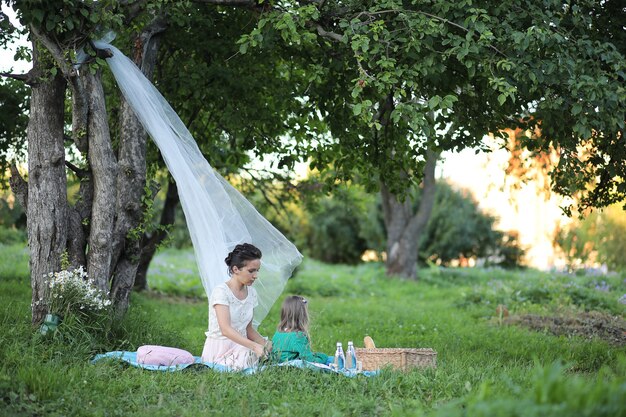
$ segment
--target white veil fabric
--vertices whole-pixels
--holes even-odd
[[[113,54],[107,62],[125,98],[159,149],[177,185],[180,199],[193,245],[201,280],[208,298],[214,287],[228,279],[227,267],[224,261],[227,255],[238,243],[251,243],[262,251],[262,268],[254,285],[258,293],[259,305],[255,308],[253,324],[258,326],[281,293],[293,271],[301,262],[302,256],[294,245],[268,221],[232,186],[211,167],[200,151],[193,137],[178,116],[165,99],[130,59],[113,46],[102,41],[96,41],[95,46],[100,49],[110,49]]]

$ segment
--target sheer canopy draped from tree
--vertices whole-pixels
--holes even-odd
[[[146,130],[158,147],[178,187],[180,199],[193,245],[202,283],[208,297],[215,286],[229,279],[224,259],[235,245],[246,242],[253,244],[263,251],[262,270],[255,285],[259,298],[259,305],[254,312],[254,324],[258,325],[265,317],[283,289],[293,270],[302,261],[302,256],[294,245],[255,209],[243,196],[212,168],[202,154],[191,134],[165,99],[130,59],[109,43],[97,40],[94,45],[99,49],[108,49],[113,53],[107,62],[123,94]]]

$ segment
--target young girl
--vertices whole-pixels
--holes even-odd
[[[281,362],[297,359],[318,363],[327,364],[331,363],[333,358],[323,353],[312,352],[308,331],[309,321],[307,306],[307,300],[300,296],[289,296],[284,301],[281,310],[281,319],[272,340],[272,359]]]
[[[210,296],[209,305],[209,326],[206,340],[202,354],[202,361],[207,362],[221,364],[237,369],[247,368],[255,365],[261,359],[272,346],[252,327],[253,309],[258,305],[257,294],[252,285],[256,279],[261,265],[261,251],[253,245],[245,243],[236,246],[225,260],[230,278],[225,282],[215,287]]]

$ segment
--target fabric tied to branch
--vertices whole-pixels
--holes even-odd
[[[208,298],[214,287],[228,279],[227,268],[224,260],[229,252],[239,243],[252,243],[262,251],[262,270],[255,284],[259,299],[259,305],[255,310],[253,322],[256,327],[263,320],[282,291],[293,270],[302,261],[302,256],[294,245],[289,241],[248,202],[243,196],[212,168],[202,154],[191,134],[165,99],[130,59],[109,43],[97,40],[94,45],[99,49],[110,49],[113,54],[107,62],[125,98],[159,149],[177,185],[182,206],[193,245],[201,280]]]

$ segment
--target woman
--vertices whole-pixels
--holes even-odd
[[[251,244],[244,243],[236,246],[228,255],[225,261],[228,267],[229,280],[215,287],[210,296],[209,303],[209,326],[207,336],[202,355],[203,362],[222,364],[235,369],[241,369],[253,366],[271,349],[271,344],[252,327],[253,310],[258,304],[256,290],[251,287],[255,280],[260,269],[262,255],[260,250]]]

